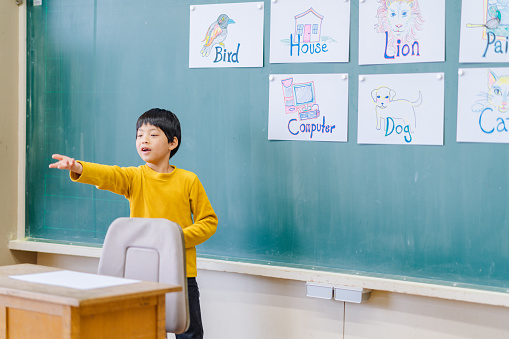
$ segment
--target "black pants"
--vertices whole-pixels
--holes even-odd
[[[190,321],[190,325],[188,330],[184,333],[175,335],[177,339],[203,339],[203,328],[202,323],[199,296],[199,290],[196,278],[188,278],[188,297],[189,301]]]

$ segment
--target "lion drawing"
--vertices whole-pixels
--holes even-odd
[[[406,44],[410,44],[416,40],[417,31],[422,30],[422,26],[424,19],[417,0],[378,0],[380,5],[377,11],[378,24],[375,25],[375,28],[378,33],[383,33],[387,32],[387,48],[393,51],[396,51],[396,43]]]

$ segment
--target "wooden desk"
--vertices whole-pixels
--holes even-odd
[[[165,293],[181,291],[182,287],[152,282],[142,282],[110,287],[87,290],[82,290],[28,282],[12,279],[8,276],[15,275],[59,271],[59,269],[36,265],[22,264],[0,267],[0,339],[61,339],[123,339],[134,338],[139,339],[166,338],[165,323]]]

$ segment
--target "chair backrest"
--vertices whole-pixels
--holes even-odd
[[[166,294],[166,331],[173,333],[182,333],[186,331],[189,325],[189,312],[187,292],[187,284],[185,250],[183,234],[179,225],[166,219],[146,218],[118,218],[110,225],[105,238],[99,263],[98,274],[179,285],[183,288],[182,292]]]

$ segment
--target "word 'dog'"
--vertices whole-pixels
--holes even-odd
[[[399,135],[403,134],[405,142],[409,144],[412,140],[412,137],[410,127],[409,125],[404,125],[396,124],[393,118],[391,117],[387,117],[386,120],[385,137],[389,136],[395,133],[395,135]]]

